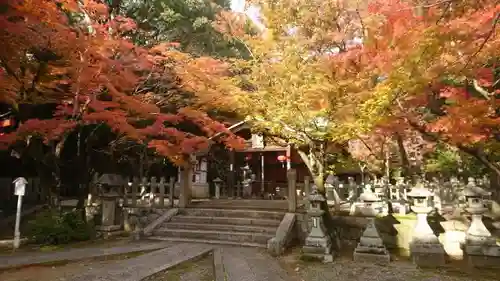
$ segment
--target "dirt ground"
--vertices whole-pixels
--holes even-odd
[[[363,281],[367,280],[376,281],[496,281],[500,280],[500,270],[485,270],[473,269],[468,267],[462,263],[450,264],[443,268],[437,269],[419,269],[408,260],[403,258],[393,261],[388,266],[381,266],[370,264],[354,262],[350,256],[344,256],[335,259],[333,263],[325,264],[318,262],[306,262],[300,260],[300,250],[294,249],[292,252],[280,259],[281,265],[292,274],[299,277],[303,281]]]

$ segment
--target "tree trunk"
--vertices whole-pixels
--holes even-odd
[[[411,171],[410,161],[409,163],[408,155],[404,146],[403,138],[402,137],[399,133],[395,133],[394,135],[399,149],[398,149],[400,154],[403,171],[403,176],[411,176],[412,172]]]

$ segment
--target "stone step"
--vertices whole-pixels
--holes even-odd
[[[189,208],[179,209],[179,214],[193,216],[218,217],[246,218],[253,218],[272,219],[281,220],[286,212],[272,211],[252,210],[236,209],[221,209]]]
[[[220,224],[239,225],[273,227],[278,227],[281,221],[280,219],[272,219],[250,218],[245,218],[223,217],[196,216],[179,215],[172,217],[171,222],[195,223],[200,224]]]
[[[194,243],[208,244],[219,245],[226,245],[246,247],[250,247],[265,248],[267,247],[267,243],[265,244],[246,242],[223,241],[221,240],[209,240],[203,239],[187,238],[173,237],[157,236],[153,236],[148,238],[149,239],[159,241],[173,242]]]
[[[238,232],[261,233],[275,235],[277,227],[267,227],[247,225],[241,225],[219,224],[210,224],[212,223],[204,224],[193,223],[177,222],[170,222],[163,224],[164,228],[171,229],[199,230],[222,231]]]
[[[199,230],[177,229],[160,228],[160,229],[154,231],[153,234],[155,236],[160,236],[182,238],[202,239],[211,240],[229,241],[236,242],[243,242],[263,244],[267,245],[267,241],[275,235],[273,234],[242,232],[216,231],[210,230]]]

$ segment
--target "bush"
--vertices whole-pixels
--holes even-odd
[[[50,210],[41,213],[32,221],[29,222],[29,234],[34,243],[45,245],[52,245],[65,244],[71,242],[88,240],[92,238],[93,230],[93,226],[84,221],[78,213],[73,211],[61,214],[55,211]]]

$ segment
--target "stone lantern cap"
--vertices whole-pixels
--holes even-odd
[[[326,200],[323,195],[322,195],[318,192],[317,187],[313,187],[313,189],[309,196],[308,195],[308,200],[311,202],[322,202],[326,201]]]
[[[363,202],[375,202],[380,201],[380,200],[377,195],[372,192],[364,192],[360,195],[359,199]]]
[[[125,182],[123,177],[121,175],[115,174],[104,174],[100,177],[99,177],[96,183],[99,184],[111,186],[115,187],[116,186],[122,186],[124,183]]]
[[[478,197],[487,196],[491,195],[491,192],[489,192],[480,187],[476,186],[469,186],[465,188],[464,188],[463,192],[462,192],[465,197]]]
[[[425,197],[429,197],[433,196],[433,192],[432,194],[427,188],[421,187],[415,187],[417,188],[413,188],[407,195],[407,196],[412,197],[419,197],[423,198]]]

